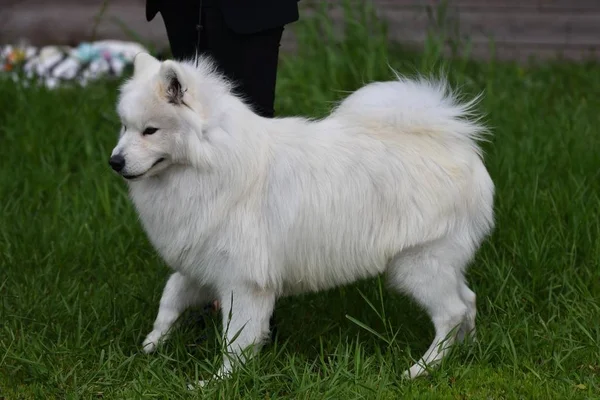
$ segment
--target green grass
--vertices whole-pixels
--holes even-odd
[[[281,62],[276,105],[280,115],[323,115],[332,103],[365,82],[393,77],[387,64],[404,73],[447,71],[452,85],[471,95],[485,91],[480,107],[495,135],[485,145],[487,166],[497,186],[497,229],[480,251],[469,272],[469,282],[478,295],[478,344],[459,346],[431,377],[404,382],[399,375],[429,346],[433,332],[427,316],[408,299],[384,290],[377,278],[331,291],[285,299],[277,304],[278,339],[231,379],[190,393],[185,384],[210,375],[218,365],[217,337],[220,331],[218,315],[211,315],[203,325],[200,310],[189,310],[170,341],[155,355],[142,355],[140,344],[155,318],[161,291],[169,272],[150,246],[127,198],[124,183],[111,172],[106,162],[117,137],[118,122],[114,111],[116,84],[98,83],[86,89],[23,90],[7,80],[0,83],[0,399],[24,399],[235,398],[345,399],[446,398],[501,399],[600,398],[600,179],[600,65],[557,63],[526,67],[495,62],[477,63],[462,59],[444,62],[432,42],[421,54],[396,48],[385,41],[378,25],[366,20],[355,24],[344,41],[328,48],[332,35],[322,21],[298,23],[301,46],[298,54]]]

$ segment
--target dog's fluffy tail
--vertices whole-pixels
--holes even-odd
[[[488,131],[481,121],[481,116],[477,115],[475,108],[481,98],[481,94],[468,101],[461,101],[459,94],[451,90],[445,79],[427,79],[422,77],[417,79],[409,79],[396,74],[397,81],[371,83],[358,90],[341,102],[334,112],[334,115],[342,115],[347,119],[369,126],[387,127],[401,134],[430,136],[445,141],[460,142],[472,148],[479,154],[480,150],[477,142],[484,139]]]

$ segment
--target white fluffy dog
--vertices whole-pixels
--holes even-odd
[[[153,330],[143,342],[145,352],[153,351],[186,308],[219,299],[222,309],[226,353],[219,376],[229,373],[246,348],[256,349],[268,334],[270,317],[278,297],[309,291],[318,291],[386,273],[391,288],[409,294],[430,314],[436,335],[426,354],[405,373],[412,378],[426,373],[426,367],[442,360],[450,344],[475,331],[476,297],[465,282],[465,269],[494,224],[493,206],[494,186],[482,160],[477,140],[486,129],[472,117],[474,100],[461,104],[442,82],[403,79],[368,84],[344,99],[328,117],[317,121],[300,118],[267,119],[256,115],[232,90],[230,85],[206,58],[193,62],[160,61],[144,53],[135,57],[133,77],[122,86],[117,109],[123,126],[109,164],[128,181],[131,197],[148,237],[173,272],[165,286]]]

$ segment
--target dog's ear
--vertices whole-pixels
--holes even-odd
[[[162,62],[160,69],[160,76],[164,86],[164,91],[167,101],[172,104],[179,105],[183,103],[185,81],[183,81],[183,73],[176,63],[170,60]]]
[[[134,66],[134,75],[137,75],[144,70],[150,67],[159,63],[159,61],[151,55],[147,53],[137,53],[135,57],[133,62]]]

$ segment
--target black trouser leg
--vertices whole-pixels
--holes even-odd
[[[216,62],[222,72],[236,84],[236,92],[242,96],[257,114],[267,117],[274,117],[274,102],[279,49],[283,27],[267,30],[253,34],[242,35],[236,33],[227,27],[218,8],[204,1],[202,13],[202,29],[199,52],[210,55]],[[199,5],[197,0],[185,0],[163,6],[162,13],[174,59],[191,59],[195,56],[198,35],[196,29],[199,13]]]
[[[180,61],[186,59],[191,59],[195,56],[198,34],[197,28],[198,23],[200,2],[197,0],[172,0],[172,2],[162,2],[160,9],[160,13],[164,22],[172,54],[174,59]]]

